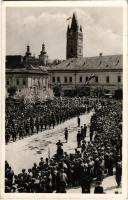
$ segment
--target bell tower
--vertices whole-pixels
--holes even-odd
[[[74,14],[73,12],[72,23],[71,21],[71,26],[68,25],[67,32],[67,41],[66,52],[66,56],[67,60],[69,58],[79,58],[83,57],[83,37],[82,26],[79,26],[78,23],[76,16],[75,12]]]
[[[45,50],[45,45],[43,42],[42,47],[42,49],[39,56],[39,63],[42,65],[47,65],[48,60],[48,56],[46,51]]]

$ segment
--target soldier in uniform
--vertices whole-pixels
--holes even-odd
[[[26,134],[27,135],[25,136],[30,135],[29,128],[29,122],[27,121],[24,126]]]
[[[38,135],[39,127],[39,121],[38,117],[36,117],[35,124],[36,130]]]
[[[116,177],[117,187],[120,187],[121,182],[122,170],[121,162],[117,162],[116,167],[116,171],[115,175]]]
[[[79,115],[77,119],[78,127],[80,127],[80,119]]]
[[[34,133],[34,120],[31,116],[30,121],[30,123],[31,135]]]
[[[55,116],[53,114],[52,120],[53,130],[55,126]]]
[[[19,139],[23,139],[24,137],[23,131],[23,127],[22,124],[20,124],[18,129],[19,135]]]
[[[16,140],[16,133],[15,128],[12,128],[11,133],[13,141],[14,143]]]
[[[9,131],[6,127],[5,140],[6,144],[8,144],[9,143],[10,137]]]
[[[84,140],[84,129],[82,125],[81,128],[81,140]]]
[[[77,146],[78,148],[81,147],[81,136],[80,129],[77,134]]]
[[[66,127],[64,133],[66,142],[67,144],[68,138],[68,129]]]
[[[94,193],[96,194],[100,194],[104,193],[103,186],[102,187],[101,182],[97,182],[95,186]]]
[[[61,169],[60,180],[60,193],[66,193],[67,177],[67,176],[65,172],[64,173],[64,169]]]
[[[44,122],[43,121],[43,117],[41,117],[40,120],[40,125],[41,131],[42,133]]]
[[[47,128],[47,120],[45,116],[44,121],[45,131]]]
[[[92,141],[93,135],[93,127],[94,126],[90,125],[90,141]]]
[[[84,129],[83,127],[84,131],[84,139],[86,137],[87,127],[85,123],[84,125]]]

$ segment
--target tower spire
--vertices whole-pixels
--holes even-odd
[[[45,49],[45,45],[43,41],[42,48],[42,53],[46,54],[44,53],[46,53]]]
[[[80,26],[80,30],[82,33],[82,26]]]
[[[70,28],[69,27],[69,23],[68,25],[67,32],[69,32]]]
[[[46,65],[48,61],[48,56],[46,51],[45,50],[45,45],[43,41],[41,52],[40,50],[39,61],[39,63],[42,65]]]
[[[67,41],[66,52],[66,56],[67,60],[69,58],[79,58],[83,57],[83,37],[82,26],[79,26],[78,23],[76,16],[76,15],[77,14],[73,13],[72,21],[71,24],[71,28],[68,24],[67,31]]]
[[[30,56],[31,54],[30,50],[30,46],[28,44],[27,47],[26,56]]]
[[[74,32],[78,30],[78,24],[77,20],[76,15],[74,12],[73,15],[71,24],[71,28]]]

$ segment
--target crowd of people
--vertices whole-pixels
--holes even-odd
[[[91,118],[89,129],[86,124],[82,127],[80,117],[77,112],[78,118],[78,133],[76,136],[76,148],[74,149],[74,153],[69,153],[64,151],[63,143],[59,140],[56,144],[57,148],[56,154],[51,158],[45,158],[41,157],[39,163],[34,163],[32,167],[28,170],[22,169],[21,173],[16,175],[9,165],[9,164],[6,160],[5,165],[5,192],[44,193],[50,193],[54,192],[59,193],[66,193],[67,188],[71,187],[80,186],[82,193],[90,193],[93,185],[95,182],[94,193],[105,193],[102,182],[106,176],[111,176],[115,175],[115,179],[118,187],[120,187],[121,183],[122,169],[122,103],[119,101],[112,101],[110,100],[106,101],[101,101],[99,106],[94,105],[93,107],[95,111]],[[65,137],[67,143],[68,141],[68,129],[65,129]],[[89,139],[87,139],[87,130],[89,134]]]
[[[27,136],[30,136],[41,131],[48,129],[53,128],[60,123],[64,122],[66,120],[81,114],[85,113],[86,109],[89,111],[90,109],[89,103],[87,100],[83,103],[84,102],[80,103],[77,98],[73,98],[70,102],[69,98],[65,98],[61,99],[59,98],[46,103],[42,102],[34,103],[28,103],[20,102],[9,100],[6,103],[6,113],[5,122],[6,120],[5,127],[5,141],[7,145],[10,141],[14,142],[18,139],[22,139]]]

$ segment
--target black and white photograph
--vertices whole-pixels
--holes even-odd
[[[123,34],[124,27],[123,18],[124,6],[92,6],[70,6],[69,2],[66,6],[37,6],[33,7],[25,6],[6,6],[5,11],[5,79],[5,130],[4,191],[6,193],[45,193],[94,194],[104,194],[114,194],[117,196],[123,194],[123,163],[127,155],[127,149],[123,150],[125,132],[123,117],[123,110],[124,80],[123,73],[126,66],[124,65]]]

